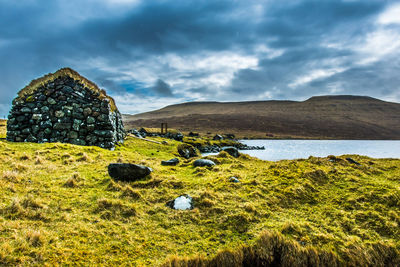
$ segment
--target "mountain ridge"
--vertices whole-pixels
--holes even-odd
[[[367,96],[343,95],[326,95],[324,96],[314,96],[304,101],[276,100],[236,102],[189,102],[167,106],[158,110],[132,115],[123,114],[124,122],[128,128],[137,127],[159,127],[160,122],[168,122],[170,127],[183,131],[197,131],[203,133],[209,132],[216,133],[235,133],[242,137],[259,138],[301,138],[324,139],[379,139],[400,140],[400,104],[381,100]]]

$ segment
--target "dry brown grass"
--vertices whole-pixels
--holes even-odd
[[[6,170],[8,171],[3,171],[2,176],[2,178],[10,182],[16,183],[20,182],[21,178],[19,172],[12,170]]]
[[[64,184],[64,187],[68,187],[72,188],[77,187],[80,185],[82,180],[79,174],[80,173],[75,173],[70,177],[68,178]]]
[[[140,190],[136,189],[134,189],[130,186],[128,185],[123,188],[121,196],[124,197],[129,197],[135,200],[142,198],[142,195],[140,194]]]
[[[35,247],[39,247],[43,245],[46,241],[43,233],[39,231],[35,230],[28,230],[26,233],[26,239],[28,243]]]
[[[132,204],[124,204],[124,202],[119,200],[102,198],[97,200],[97,205],[98,206],[95,211],[96,213],[100,213],[102,219],[111,219],[119,217],[128,218],[136,215],[137,213],[135,206]]]
[[[360,247],[355,246],[347,247],[345,255],[342,259],[332,252],[324,250],[311,246],[303,246],[298,242],[286,239],[283,235],[273,232],[264,231],[252,246],[245,246],[232,250],[227,249],[220,251],[214,258],[208,258],[203,256],[185,257],[172,256],[161,266],[166,267],[209,267],[213,266],[226,267],[257,266],[285,266],[289,267],[296,266],[374,266],[400,266],[400,257],[393,247],[382,242],[374,244],[370,249],[366,250]]]

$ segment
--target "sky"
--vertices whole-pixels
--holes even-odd
[[[346,94],[370,96],[393,102],[400,102],[400,1],[311,0],[244,0],[240,1],[230,0],[71,0],[0,0],[0,117],[6,116],[18,91],[34,79],[64,67],[71,67],[106,90],[115,100],[120,112],[132,114],[153,110],[172,104],[194,101],[304,100],[315,95]]]

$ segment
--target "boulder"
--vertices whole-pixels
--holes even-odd
[[[169,160],[163,161],[162,160],[161,165],[168,166],[174,166],[178,164],[179,163],[179,159],[178,158],[174,158]]]
[[[193,165],[196,167],[211,166],[217,165],[211,160],[205,159],[198,159],[193,162]]]
[[[350,163],[360,166],[362,164],[359,163],[353,159],[349,157],[345,159]]]
[[[177,141],[182,141],[184,136],[183,135],[183,134],[179,132],[175,134],[174,139]]]
[[[183,157],[187,159],[191,157],[195,157],[198,156],[196,148],[195,149],[192,145],[186,144],[185,143],[183,144],[178,145],[177,149],[179,154]]]
[[[225,134],[225,137],[228,139],[235,139],[235,135],[233,134]]]
[[[171,208],[173,209],[180,210],[190,210],[194,208],[193,198],[186,194],[178,197],[173,200],[169,201],[166,205]]]
[[[144,128],[142,128],[138,131],[141,133],[148,134],[147,130]]]
[[[227,153],[233,157],[237,158],[238,156],[239,158],[240,154],[237,148],[233,147],[224,147],[223,146],[222,151],[228,152]]]
[[[190,137],[199,137],[199,133],[190,132],[188,135]]]
[[[124,163],[111,163],[108,167],[108,172],[111,177],[116,180],[129,181],[135,181],[139,179],[143,178],[150,174],[152,171],[152,169],[146,166],[134,164]]]
[[[213,137],[213,140],[223,140],[224,139],[221,135],[217,134]]]
[[[176,140],[177,141],[182,141],[184,136],[183,135],[183,134],[179,132],[175,133],[172,133],[168,132],[165,136],[165,137]]]

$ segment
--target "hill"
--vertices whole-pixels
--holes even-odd
[[[400,237],[399,226],[400,220],[399,159],[374,159],[357,155],[272,162],[264,161],[244,155],[234,158],[223,152],[218,155],[206,157],[217,164],[212,167],[193,167],[193,159],[181,159],[177,166],[163,166],[160,161],[178,156],[177,149],[179,142],[167,139],[167,144],[158,144],[130,137],[113,151],[93,146],[81,146],[57,143],[14,143],[0,139],[0,266],[122,266],[356,266],[400,266]],[[151,167],[154,172],[142,180],[131,182],[113,181],[107,173],[107,166],[115,161],[141,164]],[[194,198],[194,210],[173,210],[165,203],[183,194],[188,194]],[[0,137],[4,137],[4,121],[0,127]],[[230,181],[233,175],[241,181],[235,184]],[[361,165],[346,161],[350,156]],[[152,140],[166,141],[158,137]]]
[[[300,138],[333,139],[400,139],[400,104],[388,102],[369,97],[359,96],[343,96],[317,96],[301,102],[293,101],[263,101],[241,102],[192,102],[168,106],[159,110],[135,115],[123,115],[125,126],[129,128],[138,127],[159,127],[161,122],[167,122],[170,127],[184,131],[195,131],[203,133],[233,133],[241,137],[245,136],[256,138]]]

